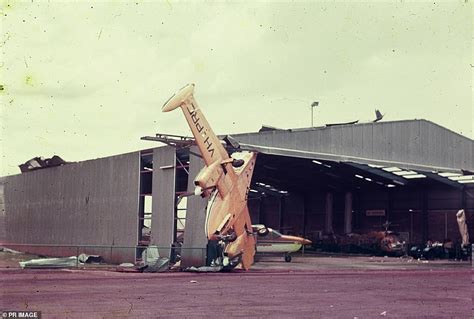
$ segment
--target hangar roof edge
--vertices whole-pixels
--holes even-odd
[[[429,120],[423,119],[409,119],[407,120],[395,120],[391,121],[369,122],[356,123],[352,124],[348,123],[336,124],[332,124],[328,126],[302,127],[303,128],[276,128],[269,126],[269,130],[253,132],[244,132],[232,134],[230,135],[235,136],[261,134],[281,133],[304,132],[322,130],[337,129],[345,127],[354,127],[382,125],[387,125],[397,123],[426,123],[437,128],[448,132],[470,141],[474,143],[474,140],[462,134],[456,132],[450,129]]]

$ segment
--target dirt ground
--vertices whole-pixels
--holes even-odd
[[[469,262],[423,261],[400,258],[325,256],[294,257],[290,264],[277,257],[263,257],[247,272],[237,270],[231,273],[189,273],[181,272],[159,273],[121,273],[110,270],[86,270],[78,269],[46,270],[20,269],[4,255],[0,255],[0,310],[19,310],[42,311],[42,318],[201,318],[218,317],[295,318],[473,318],[472,297],[473,269]]]

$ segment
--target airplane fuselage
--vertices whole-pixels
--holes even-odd
[[[302,237],[288,235],[284,235],[277,231],[271,228],[267,227],[267,233],[258,237],[257,242],[256,253],[273,254],[285,254],[285,261],[291,261],[290,253],[294,253],[301,249],[303,245],[311,244],[311,241]],[[254,229],[257,229],[261,228],[261,225],[254,225]]]
[[[216,241],[223,247],[223,254],[218,261],[226,268],[229,260],[235,261],[230,266],[240,263],[244,269],[249,269],[252,263],[255,252],[255,240],[252,230],[252,225],[247,206],[247,198],[257,155],[252,152],[240,152],[240,159],[231,158],[211,128],[193,96],[194,85],[190,84],[184,87],[169,99],[162,108],[165,113],[180,107],[191,130],[206,166],[201,171],[196,177],[194,181],[196,188],[194,193],[209,199],[205,229],[206,235],[209,240]]]
[[[258,241],[257,244],[257,253],[291,253],[296,252],[301,249],[302,245],[301,243],[295,242],[266,242]]]

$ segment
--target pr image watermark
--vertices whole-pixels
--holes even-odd
[[[1,311],[1,316],[0,318],[28,318],[41,319],[41,311],[17,311],[11,310],[13,311]]]

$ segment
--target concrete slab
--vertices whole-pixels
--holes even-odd
[[[271,257],[258,263],[248,272],[238,271],[231,273],[185,273],[181,272],[154,274],[121,273],[99,270],[25,270],[9,268],[0,268],[1,310],[42,310],[44,318],[197,318],[224,316],[229,317],[284,318],[469,318],[472,314],[472,268],[470,263],[437,262],[419,263],[404,261],[394,258],[348,257],[295,257],[291,263],[281,262],[279,257]]]

